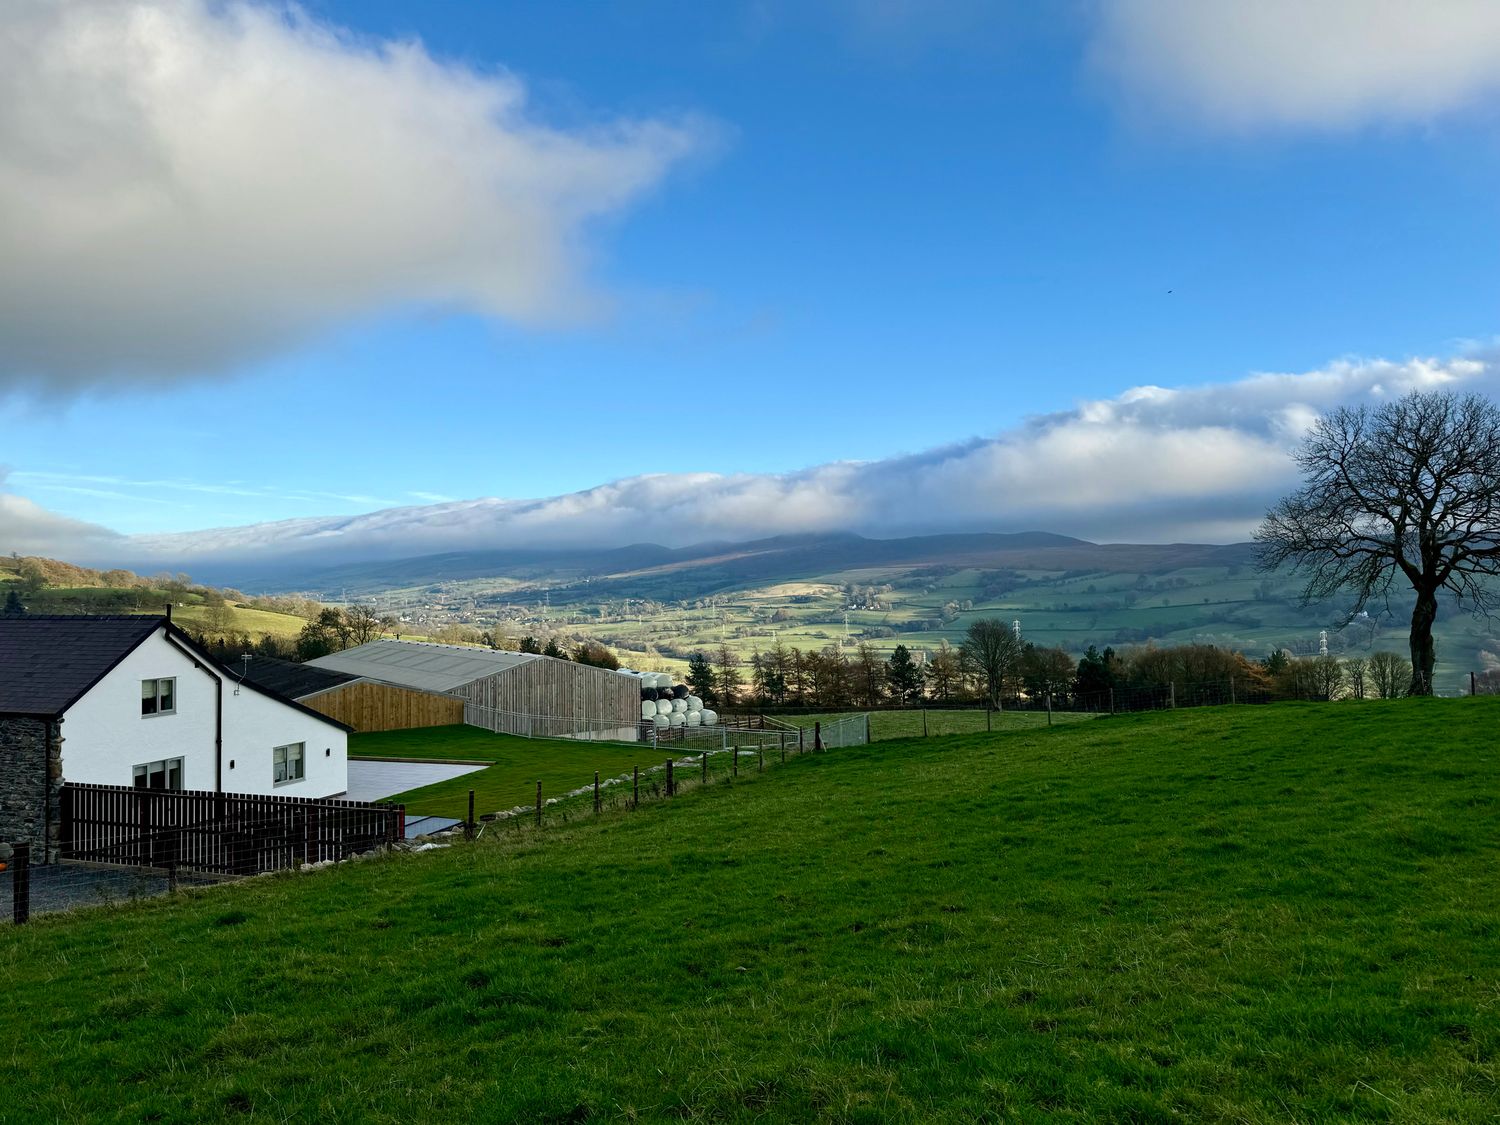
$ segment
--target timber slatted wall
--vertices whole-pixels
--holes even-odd
[[[613,725],[633,731],[640,718],[639,681],[616,672],[542,656],[457,688],[455,694],[483,709],[481,725],[503,732],[539,737],[565,737],[587,735]]]
[[[355,681],[300,700],[307,707],[362,732],[390,731],[444,725],[460,724],[464,722],[463,699],[370,681]]]
[[[403,831],[404,807],[351,801],[65,783],[62,789],[62,852],[65,859],[142,866],[170,866],[229,875],[248,875],[326,860],[336,860],[400,840]]]

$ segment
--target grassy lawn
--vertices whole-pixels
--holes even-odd
[[[987,717],[983,710],[968,709],[948,710],[931,709],[926,712],[926,732],[930,736],[986,732],[987,720],[995,733],[1047,727],[1048,721],[1045,712],[1000,711]],[[871,738],[876,741],[921,737],[924,730],[924,715],[920,709],[895,711],[870,712]],[[776,716],[784,721],[797,725],[810,728],[815,721],[833,722],[848,715],[831,713],[805,716]],[[1095,715],[1088,713],[1055,712],[1053,716],[1054,725],[1093,719]]]
[[[1003,733],[885,743],[812,756],[669,802],[545,829],[490,832],[477,843],[0,928],[6,1117],[14,1120],[621,1121],[1493,1121],[1499,1102],[1500,895],[1496,729],[1500,699],[1181,710]]]
[[[468,790],[475,789],[478,812],[498,811],[534,802],[536,781],[542,781],[544,796],[551,797],[591,784],[596,770],[606,779],[627,773],[637,764],[644,769],[664,762],[668,752],[657,755],[649,746],[572,740],[533,740],[489,732],[468,725],[351,735],[349,746],[350,755],[363,756],[480,760],[495,763],[484,770],[391,797],[413,813],[466,817]]]

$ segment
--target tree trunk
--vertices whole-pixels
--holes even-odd
[[[1432,629],[1437,613],[1437,599],[1435,590],[1417,590],[1417,597],[1412,616],[1409,641],[1412,667],[1412,677],[1409,695],[1433,695],[1433,673],[1436,663]]]

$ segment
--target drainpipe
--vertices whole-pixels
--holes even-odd
[[[166,640],[191,660],[196,668],[202,671],[214,680],[216,686],[215,733],[215,793],[222,793],[223,754],[222,750],[223,736],[223,680],[195,654],[178,642],[169,631],[166,635]],[[170,606],[169,608],[168,622],[170,627]]]

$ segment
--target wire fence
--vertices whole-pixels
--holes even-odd
[[[610,811],[633,810],[645,804],[673,799],[693,790],[734,781],[744,775],[758,775],[804,756],[868,743],[870,726],[866,715],[853,715],[800,728],[775,722],[715,725],[652,746],[669,756],[656,764],[634,767],[629,773],[607,777],[596,771],[592,782],[558,793],[547,792],[538,780],[533,802],[482,815],[474,815],[475,790],[469,792],[469,816],[451,831],[474,839],[490,831],[522,831],[578,821]]]
[[[561,716],[510,711],[492,708],[466,701],[464,705],[464,723],[498,733],[527,738],[550,738],[632,742],[638,740],[639,726],[637,720],[617,717]]]

